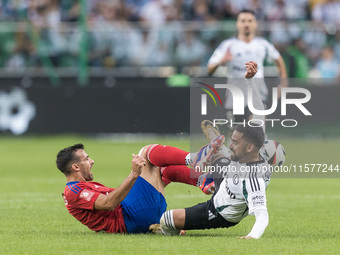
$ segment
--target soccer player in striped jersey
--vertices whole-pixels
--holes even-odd
[[[159,225],[153,225],[151,228],[156,232],[160,230],[165,235],[179,235],[181,230],[220,228],[228,228],[237,224],[248,215],[255,215],[256,221],[251,231],[245,236],[238,238],[249,239],[257,239],[261,237],[267,227],[269,219],[266,203],[266,193],[265,191],[270,179],[269,165],[260,155],[259,151],[264,142],[264,133],[262,127],[253,127],[238,125],[233,133],[231,137],[232,142],[229,147],[231,153],[229,158],[223,153],[218,153],[212,160],[211,165],[220,170],[211,174],[215,184],[215,192],[211,199],[204,203],[201,203],[195,206],[183,209],[176,209],[167,211],[163,214]]]
[[[269,219],[266,203],[266,195],[265,191],[270,179],[271,174],[269,165],[264,158],[260,155],[260,150],[265,141],[264,128],[260,127],[237,125],[231,136],[231,142],[228,149],[225,145],[220,146],[220,152],[210,160],[210,164],[214,167],[215,171],[208,172],[203,180],[201,188],[206,194],[207,189],[215,190],[211,199],[204,203],[199,204],[195,206],[183,209],[176,209],[167,211],[163,214],[159,224],[151,226],[154,232],[166,235],[176,235],[181,233],[181,230],[204,229],[230,227],[239,223],[242,219],[248,215],[255,215],[256,221],[250,233],[240,238],[247,239],[257,239],[261,237],[268,225]],[[247,86],[254,86],[252,77],[257,73],[257,63],[250,61],[245,64],[246,70],[243,74],[245,78]],[[209,141],[215,139],[220,136],[219,130],[211,125],[210,121],[203,121],[201,126],[204,133]],[[262,100],[257,99],[260,105]],[[263,118],[262,115],[257,118]]]

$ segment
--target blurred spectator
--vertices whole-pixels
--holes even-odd
[[[166,20],[166,16],[164,10],[164,6],[161,0],[150,0],[150,1],[143,5],[141,8],[139,15],[140,21],[146,22],[149,25],[155,26],[164,24]]]
[[[304,33],[302,37],[302,38],[305,42],[307,45],[307,52],[306,52],[309,59],[314,63],[314,65],[320,55],[322,48],[326,45],[327,41],[325,30],[323,25],[319,23],[315,22],[310,22],[308,26],[304,28]]]
[[[334,52],[335,56],[339,62],[340,60],[340,31],[337,31],[335,35],[335,40],[333,44],[334,44]]]
[[[266,7],[266,16],[267,20],[272,21],[298,20],[302,20],[306,19],[307,15],[307,0],[275,0],[265,5],[267,6]]]
[[[150,1],[148,0],[126,0],[122,2],[124,2],[126,6],[129,11],[130,15],[129,20],[132,21],[138,21],[139,19],[139,14],[142,7],[143,6],[148,2]]]
[[[29,20],[31,21],[35,29],[34,33],[35,35],[35,43],[39,44],[39,50],[38,54],[40,58],[49,57],[54,65],[60,65],[62,55],[65,49],[65,40],[61,32],[61,14],[58,8],[58,0],[31,0],[30,3],[28,15]]]
[[[130,64],[137,66],[148,65],[150,65],[150,58],[152,54],[154,54],[153,50],[155,49],[155,40],[152,39],[153,35],[149,33],[151,32],[148,30],[143,30],[136,39],[136,41],[132,44],[131,45],[129,52],[130,58],[129,56],[130,62]]]
[[[317,4],[314,8],[312,12],[312,17],[314,21],[330,23],[335,23],[340,22],[340,2],[336,0],[325,0],[324,2],[320,3]]]
[[[292,23],[277,22],[273,22],[270,27],[270,35],[269,37],[271,42],[276,45],[288,45],[291,41],[292,40],[297,38],[300,34],[300,29],[296,24]]]
[[[253,10],[255,14],[257,20],[260,21],[264,20],[265,18],[265,7],[264,9],[265,4],[260,0],[251,0],[249,4],[249,5],[248,9]]]
[[[78,22],[80,17],[80,2],[75,2],[68,8],[61,13],[62,15],[62,20],[65,22]]]
[[[129,47],[129,65],[142,66],[168,66],[171,62],[170,49],[168,48],[168,44],[164,41],[157,40],[157,31],[151,31],[144,29],[142,33],[138,33],[139,37],[136,37],[134,42],[130,41],[131,43]]]
[[[176,49],[176,58],[180,65],[200,65],[203,58],[205,54],[205,45],[199,40],[197,38],[194,32],[190,31],[186,31],[183,39],[179,44]]]
[[[28,0],[13,0],[9,1],[1,1],[0,4],[0,20],[13,20],[17,21],[25,19],[27,17],[27,13],[28,5],[29,5]]]
[[[286,19],[289,20],[303,20],[307,19],[308,15],[308,0],[285,0],[286,6]]]
[[[291,78],[307,78],[308,76],[309,68],[309,64],[308,59],[305,54],[306,46],[305,42],[300,38],[298,38],[291,43],[282,54],[283,57],[286,65],[288,77]]]
[[[235,18],[238,14],[241,11],[245,9],[249,9],[249,6],[250,0],[236,0],[238,1],[232,0],[225,0],[226,4],[227,11],[231,14],[231,16]]]
[[[26,28],[24,24],[22,22],[18,28],[18,32],[16,32],[15,37],[15,45],[11,56],[7,61],[5,65],[6,70],[11,71],[15,71],[19,68],[24,68],[29,66],[32,62],[32,58],[34,55],[34,49],[35,51],[33,44],[30,39],[29,35],[25,32]]]
[[[205,1],[195,1],[193,11],[193,20],[196,21],[206,21],[210,19],[209,7]]]
[[[266,19],[269,21],[282,21],[286,19],[286,4],[284,0],[276,0],[272,2],[271,2],[267,5],[266,12]]]
[[[326,78],[326,80],[324,81],[331,83],[335,81],[335,79],[339,77],[339,61],[334,57],[334,53],[332,48],[328,46],[325,46],[322,51],[321,58],[317,63],[315,67],[319,71],[320,77],[321,78]]]
[[[130,26],[124,22],[119,22],[126,19],[126,13],[121,9],[122,7],[118,1],[106,1],[98,1],[95,6],[96,10],[96,14],[91,16],[89,20],[90,34],[91,51],[89,56],[90,64],[93,66],[103,66],[107,67],[128,65],[128,61],[129,41],[134,41]]]

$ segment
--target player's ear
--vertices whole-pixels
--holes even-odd
[[[79,165],[77,163],[73,163],[71,166],[72,170],[77,172],[78,171],[80,170]]]
[[[255,147],[253,144],[249,143],[247,146],[247,152],[249,153],[254,150],[254,146]]]

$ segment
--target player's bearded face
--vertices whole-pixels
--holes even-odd
[[[244,139],[242,139],[243,134],[238,132],[239,131],[234,131],[231,137],[232,142],[229,147],[229,148],[231,152],[230,158],[234,161],[238,161],[242,159],[246,154],[247,152],[246,147],[247,149],[247,144]]]
[[[240,147],[235,150],[236,149],[231,149],[231,160],[235,161],[239,161],[245,156],[247,152],[246,150],[246,146],[241,146],[243,147]]]
[[[80,154],[80,160],[78,164],[79,164],[80,172],[83,178],[87,181],[92,181],[93,179],[93,174],[91,171],[92,167],[94,163],[94,162],[88,155],[84,150],[83,150],[79,152]]]
[[[255,34],[255,31],[257,27],[257,24],[256,19],[254,15],[250,13],[242,13],[240,14],[239,14],[236,25],[239,32],[239,33],[247,36]]]

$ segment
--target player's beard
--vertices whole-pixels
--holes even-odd
[[[250,37],[251,35],[252,34],[250,29],[246,30],[245,29],[244,36],[246,37]]]
[[[235,151],[231,149],[230,151],[231,151],[230,159],[233,161],[237,162],[241,160],[241,159],[245,157],[246,153],[247,153],[246,148],[243,148],[242,153],[241,155],[236,155]]]
[[[83,178],[87,181],[92,181],[93,179],[93,174],[94,173],[90,172],[86,175],[86,178]]]
[[[230,150],[231,152],[230,158],[231,160],[236,162],[240,159],[235,153],[233,150]]]

